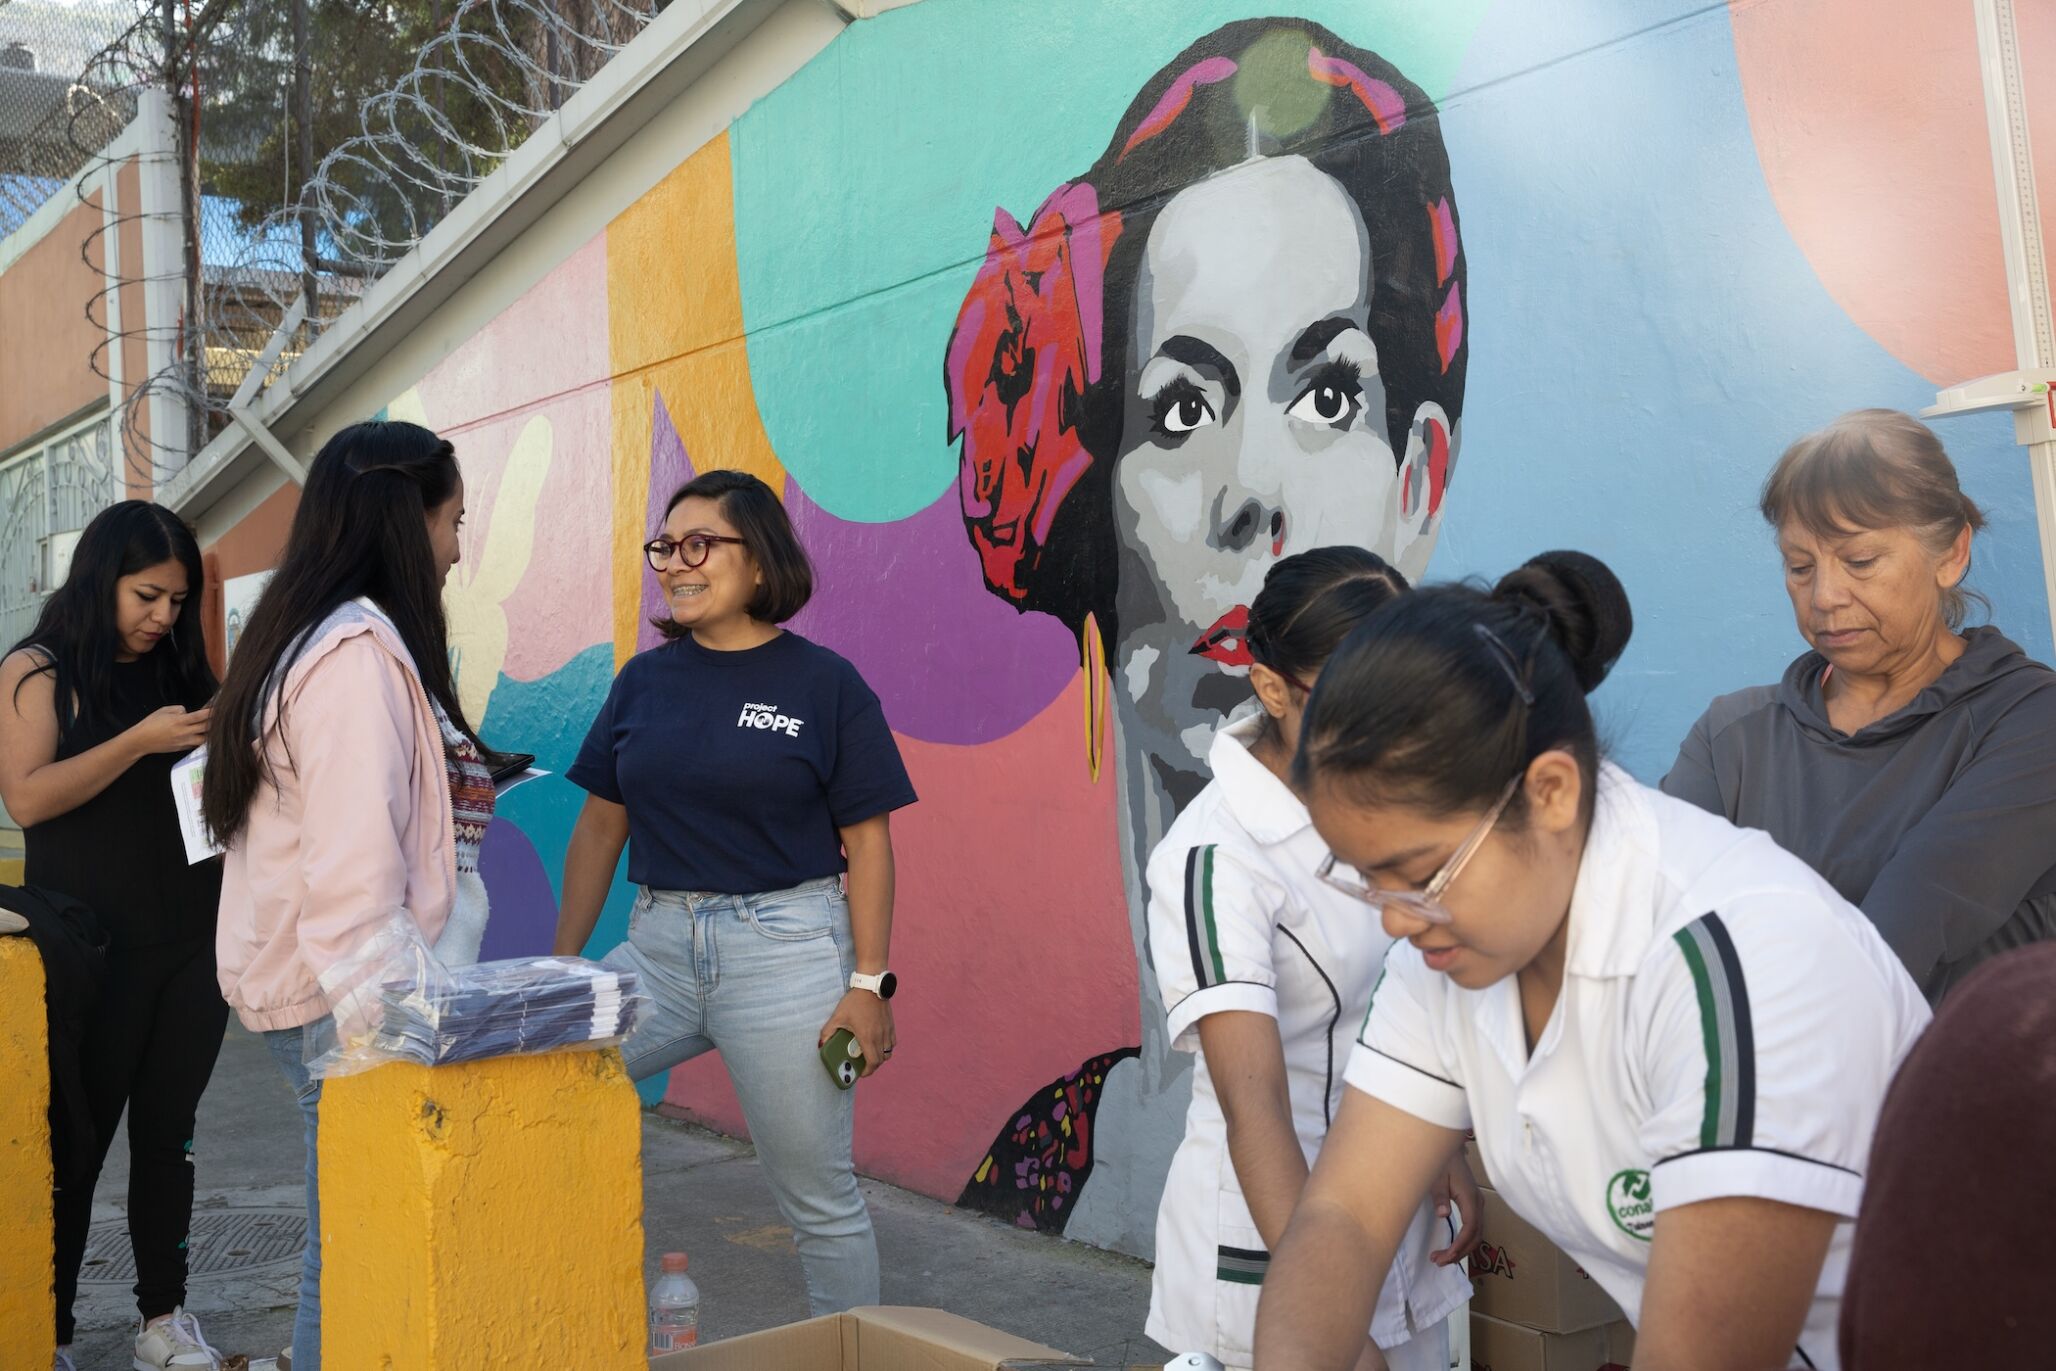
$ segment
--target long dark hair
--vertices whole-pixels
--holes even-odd
[[[1442,585],[1399,597],[1350,634],[1322,671],[1302,726],[1294,780],[1303,787],[1338,782],[1364,798],[1415,805],[1437,815],[1488,809],[1507,784],[1544,751],[1563,747],[1576,757],[1584,776],[1587,813],[1596,789],[1599,747],[1586,695],[1604,680],[1632,634],[1632,613],[1623,586],[1605,564],[1581,552],[1544,552],[1502,578],[1490,592],[1468,585]],[[1517,827],[1525,816],[1524,787],[1506,811],[1508,825]]]
[[[370,421],[336,433],[313,459],[279,566],[237,643],[210,728],[202,807],[209,831],[224,846],[240,832],[260,784],[269,778],[258,741],[269,684],[288,670],[314,628],[346,601],[368,596],[392,621],[427,692],[459,731],[479,742],[458,703],[449,662],[446,623],[425,515],[446,503],[457,490],[459,471],[452,445],[428,429],[405,422]]]
[[[132,500],[114,504],[97,515],[80,534],[66,579],[45,604],[32,631],[9,651],[30,650],[40,662],[28,675],[49,674],[53,680],[60,736],[111,722],[113,669],[121,647],[116,618],[117,581],[167,561],[178,561],[187,573],[188,591],[168,639],[152,649],[148,659],[155,664],[163,697],[192,710],[201,707],[213,695],[217,682],[207,658],[201,616],[204,573],[201,551],[192,532],[172,511],[154,503]]]

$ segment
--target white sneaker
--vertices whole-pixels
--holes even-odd
[[[171,1371],[188,1368],[204,1368],[208,1371],[219,1371],[222,1357],[206,1340],[196,1319],[180,1307],[162,1321],[145,1326],[136,1338],[133,1371]]]
[[[77,1371],[76,1363],[72,1359],[68,1348],[60,1348],[55,1351],[53,1361],[52,1371]]]

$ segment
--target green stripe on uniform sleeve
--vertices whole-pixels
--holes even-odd
[[[1213,898],[1215,847],[1210,845],[1203,849],[1201,877],[1203,914],[1206,946],[1214,976],[1214,983],[1219,984],[1227,979],[1220,947]]]

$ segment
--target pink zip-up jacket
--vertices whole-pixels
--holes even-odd
[[[455,838],[440,729],[406,648],[389,621],[367,602],[344,604],[319,626],[264,708],[263,747],[277,784],[264,780],[253,798],[245,830],[226,853],[217,936],[219,986],[245,1026],[258,1031],[300,1027],[330,1012],[320,977],[360,951],[397,917],[409,919],[432,946],[450,915],[456,891]]]

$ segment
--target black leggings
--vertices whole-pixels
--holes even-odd
[[[94,1187],[126,1105],[130,1154],[128,1221],[137,1275],[135,1294],[145,1320],[169,1313],[185,1302],[188,1236],[195,1188],[191,1150],[198,1107],[222,1044],[228,1011],[218,986],[212,936],[141,948],[114,947],[109,954],[105,983],[82,1049],[82,1065],[96,1137],[90,1173],[59,1176],[55,1201],[55,1287],[58,1343],[69,1344],[74,1335],[73,1306],[91,1215]]]

